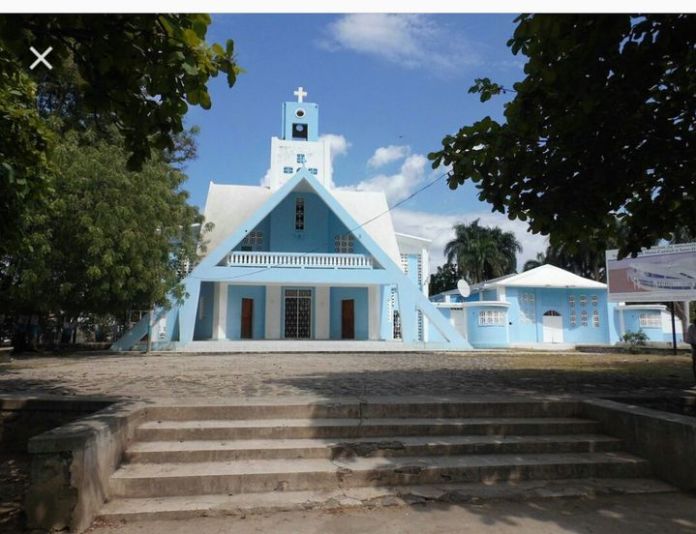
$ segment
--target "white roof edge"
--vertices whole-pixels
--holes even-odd
[[[395,235],[398,237],[404,237],[402,238],[412,239],[429,243],[433,243],[431,242],[434,240],[426,238],[403,233],[401,232],[396,232],[395,230]]]
[[[468,301],[457,303],[464,307],[487,306],[492,306],[509,307],[511,303],[503,301],[496,301],[485,300],[481,301]]]
[[[546,288],[593,289],[606,289],[607,285],[597,281],[582,277],[558,267],[549,264],[545,264],[541,266],[521,273],[507,276],[490,282],[485,282],[471,288],[482,289],[489,287],[523,287]]]

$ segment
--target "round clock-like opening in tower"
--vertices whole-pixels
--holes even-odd
[[[296,117],[300,118],[304,117],[305,113],[304,109],[300,108],[295,111],[295,113]]]

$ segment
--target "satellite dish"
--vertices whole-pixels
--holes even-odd
[[[460,294],[465,298],[469,296],[470,294],[470,287],[468,283],[463,279],[460,279],[457,283],[457,288]]]

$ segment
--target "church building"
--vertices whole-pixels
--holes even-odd
[[[300,87],[295,93],[298,100],[282,103],[281,136],[271,138],[270,168],[267,187],[210,182],[204,213],[206,223],[213,222],[213,230],[203,236],[206,254],[182,277],[187,296],[183,303],[172,302],[169,308],[155,309],[112,346],[112,350],[130,350],[149,333],[154,349],[191,351],[244,350],[244,346],[271,347],[270,341],[282,341],[285,348],[294,347],[284,342],[299,342],[295,347],[320,342],[324,350],[331,350],[331,342],[341,341],[357,350],[362,346],[405,348],[411,347],[460,350],[472,348],[464,337],[427,297],[429,240],[395,232],[385,193],[346,190],[334,186],[329,142],[319,137],[319,109],[316,103],[304,102],[307,93]]]

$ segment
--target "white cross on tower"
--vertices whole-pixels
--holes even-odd
[[[298,103],[302,103],[303,102],[303,98],[309,94],[304,90],[302,86],[301,86],[293,93],[298,99]]]

